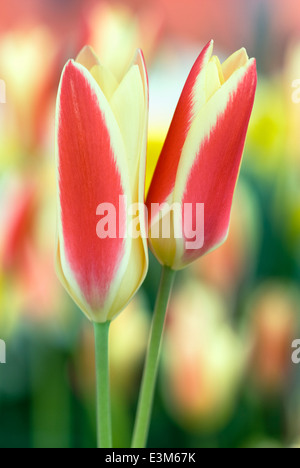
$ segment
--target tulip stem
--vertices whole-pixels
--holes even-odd
[[[94,323],[95,345],[96,367],[97,393],[97,434],[98,448],[112,448],[111,410],[110,395],[109,368],[108,348],[109,344],[109,332],[110,322],[108,321],[104,323]]]
[[[132,448],[144,448],[146,444],[149,430],[156,381],[164,326],[167,308],[176,272],[167,267],[163,267],[160,286],[157,297],[150,336],[140,393],[133,437]]]

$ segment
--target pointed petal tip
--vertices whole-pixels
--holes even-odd
[[[244,62],[246,65],[249,60],[249,56],[245,47],[242,47],[233,54],[233,56],[235,56],[240,57],[240,61]]]
[[[214,41],[212,38],[205,46],[200,54],[200,56],[204,53],[206,56],[208,61],[211,57],[213,52],[214,46]]]
[[[144,54],[141,48],[138,48],[136,51],[135,56],[133,61],[133,65],[137,65],[139,68],[143,83],[144,83],[144,88],[145,96],[148,96],[149,92],[148,93],[149,85],[149,81],[147,69]]]
[[[135,58],[142,57],[140,58],[144,59],[144,55],[142,50],[141,48],[137,48],[135,55]]]
[[[88,45],[83,46],[78,55],[82,54],[80,53],[90,52],[96,55],[93,47],[92,46],[87,44]]]
[[[67,81],[70,77],[74,75],[74,74],[78,69],[78,65],[73,59],[69,59],[66,63],[62,71],[61,79],[59,88],[59,92],[58,95],[60,95],[61,89],[67,78]]]
[[[65,80],[66,76],[70,75],[70,74],[74,68],[75,63],[73,59],[69,59],[64,66],[62,71],[60,81],[57,97],[59,99],[64,80]]]
[[[207,43],[206,48],[209,49],[213,49],[214,45],[214,39],[212,39]]]
[[[75,60],[75,62],[81,64],[87,68],[87,69],[91,69],[94,66],[100,64],[99,59],[92,46],[88,45],[85,45],[81,50],[77,56]]]
[[[144,70],[146,71],[146,66],[144,54],[141,48],[138,48],[136,51],[133,62],[133,65],[141,65]]]
[[[77,63],[73,60],[75,59],[69,59],[66,63],[64,67],[62,72],[62,76],[64,76],[66,72],[67,72],[74,69],[76,64]]]
[[[251,70],[255,76],[257,82],[257,63],[255,58],[250,58],[248,61],[247,66],[246,64],[246,68],[249,72]]]
[[[249,66],[253,71],[255,78],[254,77],[255,86],[256,88],[258,79],[257,74],[257,63],[255,58],[251,58],[249,61]]]
[[[249,56],[245,47],[243,47],[239,49],[237,53],[241,54],[240,55],[244,56],[246,61],[249,60]]]
[[[87,76],[89,74],[89,70],[82,64],[73,59],[69,59],[65,65],[62,74],[62,80],[66,77],[70,78],[76,74],[79,74]]]
[[[64,67],[65,70],[67,67],[69,67],[70,64],[74,64],[74,59],[69,59],[66,63]]]

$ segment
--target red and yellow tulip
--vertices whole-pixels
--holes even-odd
[[[227,237],[233,195],[239,171],[249,121],[253,105],[257,79],[255,59],[249,59],[245,49],[238,50],[222,64],[216,56],[212,56],[213,42],[211,41],[203,50],[193,67],[183,90],[153,177],[147,199],[147,205],[149,213],[149,237],[152,250],[161,263],[175,270],[183,268],[196,259],[220,245]],[[197,204],[204,204],[204,238],[202,243],[193,242],[197,234]],[[170,221],[170,238],[164,238],[159,227],[167,216]],[[186,217],[184,209],[185,205],[193,208]],[[173,210],[174,203],[179,206],[179,210]]]
[[[146,154],[146,139],[148,115],[148,89],[147,74],[142,54],[139,50],[135,60],[123,78],[119,82],[111,71],[103,66],[91,49],[86,47],[79,55],[76,61],[70,60],[64,68],[58,93],[56,134],[58,183],[59,192],[57,263],[58,274],[65,288],[84,313],[94,322],[103,322],[113,319],[128,303],[143,281],[148,267],[147,247],[145,237],[145,222],[143,209]],[[114,207],[120,235],[100,239],[97,235],[97,207],[103,203]],[[126,234],[131,221],[122,197],[126,197],[129,206],[135,203],[141,204],[138,217],[141,235],[136,238]]]

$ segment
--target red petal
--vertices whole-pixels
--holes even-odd
[[[187,181],[182,203],[192,203],[195,211],[195,203],[204,203],[205,214],[204,235],[205,240],[203,248],[199,250],[186,250],[184,261],[188,263],[211,250],[224,240],[228,231],[233,194],[236,184],[241,162],[248,125],[253,105],[257,79],[255,61],[253,60],[244,77],[239,83],[235,91],[230,97],[226,110],[218,117],[215,125],[208,138],[204,140],[198,153]]]
[[[183,146],[193,118],[194,112],[193,92],[199,75],[204,65],[206,64],[210,57],[208,53],[212,45],[211,40],[202,51],[195,63],[186,82],[175,112],[167,137],[158,162],[149,191],[147,199],[147,204],[149,208],[152,203],[161,203],[165,201],[174,188],[178,167]],[[156,212],[149,211],[154,217]]]
[[[79,65],[69,62],[66,67],[62,78],[59,99],[59,111],[57,132],[60,200],[62,230],[66,260],[83,296],[92,309],[96,309],[102,306],[121,260],[124,250],[123,240],[118,237],[114,239],[98,239],[96,232],[97,220],[96,212],[97,206],[101,203],[112,203],[117,211],[117,233],[119,228],[118,222],[119,218],[119,196],[124,194],[120,172],[118,168],[105,113],[100,107],[98,97],[86,75]],[[122,206],[122,223],[125,227],[125,210]]]

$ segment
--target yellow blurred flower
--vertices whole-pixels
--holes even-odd
[[[147,345],[150,326],[150,314],[146,311],[148,310],[141,294],[134,299],[120,316],[111,324],[110,337],[111,373],[113,381],[122,389],[131,389],[138,379]]]
[[[131,62],[136,49],[141,48],[144,52],[146,59],[150,58],[153,52],[162,24],[162,19],[159,13],[154,7],[145,11],[138,17],[134,15],[128,7],[120,4],[116,6],[112,6],[108,3],[103,2],[95,4],[89,13],[88,26],[90,34],[87,42],[92,45],[100,59],[102,64],[111,71],[118,81],[123,77]]]
[[[42,118],[41,110],[47,102],[49,87],[53,78],[55,61],[58,55],[58,45],[54,35],[50,30],[44,26],[39,25],[31,28],[25,28],[13,29],[0,36],[0,77],[6,84],[6,102],[4,109],[6,116],[3,136],[8,142],[10,135],[21,140],[23,152],[25,146],[31,146],[40,129]]]
[[[287,240],[286,244],[293,255],[296,250],[298,256],[299,249],[300,227],[300,135],[299,131],[300,121],[300,102],[299,98],[300,76],[300,42],[292,42],[289,47],[286,55],[285,64],[282,77],[282,83],[285,101],[284,117],[286,121],[287,131],[285,146],[283,153],[284,157],[284,163],[276,189],[276,213],[278,226],[283,230]],[[282,217],[286,222],[282,223]]]
[[[300,147],[300,134],[299,130],[300,124],[300,102],[299,98],[300,76],[300,42],[292,42],[290,45],[286,54],[285,65],[283,72],[283,84],[285,96],[287,128],[288,130],[287,137],[287,155],[300,169],[300,155],[299,151]]]
[[[214,430],[224,423],[230,415],[233,407],[243,368],[243,354],[241,344],[226,319],[224,305],[215,291],[196,282],[191,281],[175,294],[170,306],[163,351],[163,388],[166,404],[172,414],[179,423],[188,429]]]
[[[260,77],[253,111],[249,126],[246,147],[247,149],[245,161],[246,166],[252,169],[258,175],[263,178],[273,178],[285,163],[285,155],[287,131],[287,124],[285,114],[285,110],[284,95],[280,80],[276,79],[264,79]]]

